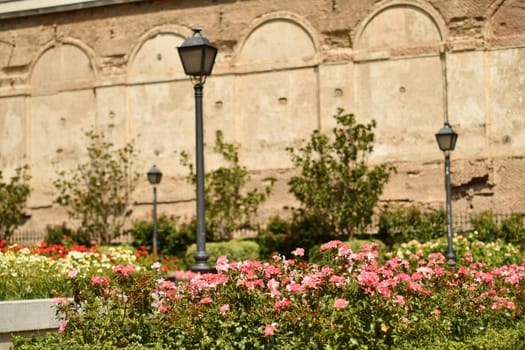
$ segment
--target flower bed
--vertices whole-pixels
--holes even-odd
[[[4,241],[0,241],[0,300],[13,300],[47,298],[58,296],[72,296],[73,292],[68,281],[68,274],[75,270],[83,276],[106,273],[117,266],[132,266],[136,270],[144,270],[159,258],[157,256],[150,257],[145,248],[135,251],[125,248],[111,247],[102,249],[97,247],[89,248],[82,246],[65,247],[60,245],[48,245],[43,243],[39,246],[21,246],[15,245],[7,246]],[[166,272],[174,267],[171,261],[167,260],[164,266]]]
[[[217,274],[198,274],[188,281],[177,283],[160,278],[159,264],[153,264],[154,271],[128,271],[122,268],[90,276],[70,274],[68,280],[74,299],[59,306],[64,315],[59,334],[48,334],[45,338],[15,339],[15,347],[22,349],[56,348],[61,349],[180,349],[184,348],[199,349],[298,349],[361,349],[444,349],[501,349],[520,348],[525,340],[525,324],[523,317],[525,306],[525,263],[491,267],[466,255],[457,268],[445,265],[442,253],[412,254],[406,258],[394,257],[382,264],[377,263],[377,247],[371,246],[354,253],[349,246],[334,240],[321,247],[329,263],[322,266],[301,261],[302,249],[295,250],[296,259],[291,260],[276,256],[269,262],[252,261],[230,262],[223,256],[217,262]]]

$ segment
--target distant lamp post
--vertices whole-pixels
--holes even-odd
[[[158,252],[157,237],[157,195],[156,186],[161,182],[162,176],[162,172],[154,165],[147,173],[147,177],[150,184],[153,185],[153,252],[156,253]]]
[[[195,265],[190,269],[195,272],[210,272],[214,270],[207,264],[208,256],[205,246],[206,241],[205,230],[204,176],[203,134],[202,100],[203,92],[203,86],[207,76],[211,75],[217,52],[217,48],[211,45],[207,39],[201,36],[201,28],[195,26],[193,36],[186,39],[178,49],[178,52],[186,75],[190,76],[191,80],[194,85],[196,118],[196,200],[197,222],[196,236],[197,244],[197,250],[195,254]]]
[[[443,127],[435,134],[438,145],[441,151],[443,151],[445,155],[445,177],[446,199],[447,230],[447,250],[446,257],[448,265],[455,265],[456,263],[453,245],[452,219],[451,196],[450,160],[450,153],[454,150],[458,136],[446,121]]]

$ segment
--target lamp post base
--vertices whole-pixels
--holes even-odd
[[[202,263],[197,263],[192,266],[191,270],[192,272],[201,273],[217,273],[217,270],[206,263],[204,263],[200,262]]]
[[[195,264],[192,266],[191,271],[195,272],[206,273],[216,273],[216,269],[210,266],[207,261],[208,261],[208,254],[204,251],[197,251],[194,255],[195,260]]]

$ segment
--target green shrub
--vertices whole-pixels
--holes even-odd
[[[53,183],[58,193],[56,200],[57,203],[68,208],[68,214],[70,218],[79,222],[79,227],[76,231],[76,239],[80,244],[90,245],[93,240],[101,244],[110,244],[113,239],[118,237],[124,232],[124,228],[132,212],[132,195],[139,175],[133,169],[136,152],[132,141],[121,148],[115,148],[113,143],[108,140],[104,133],[97,133],[93,131],[89,131],[84,134],[87,139],[87,161],[67,170],[59,170]]]
[[[308,234],[314,243],[322,243],[332,239],[345,240],[362,231],[370,223],[374,209],[393,168],[386,165],[368,166],[368,159],[373,150],[375,121],[365,124],[358,124],[354,115],[344,113],[344,109],[339,109],[334,117],[338,125],[333,129],[331,135],[327,135],[318,130],[313,131],[305,145],[298,149],[288,148],[294,165],[300,173],[289,180],[290,191],[300,203],[300,207],[294,210],[294,220],[302,233]]]
[[[502,221],[501,227],[502,235],[507,242],[520,246],[525,250],[525,226],[524,217],[520,214],[516,213],[512,213],[509,217]]]
[[[414,240],[423,242],[438,238],[443,236],[445,232],[446,218],[446,213],[442,210],[423,212],[418,206],[413,205],[409,206],[400,206],[388,207],[381,212],[379,216],[378,229],[378,238],[391,247],[396,244],[405,243]]]
[[[10,242],[16,228],[22,223],[24,216],[23,210],[30,193],[29,181],[31,177],[29,174],[29,168],[28,165],[15,169],[15,175],[11,177],[9,183],[4,183],[2,180],[2,172],[0,169],[0,240],[4,240]]]
[[[160,215],[157,222],[157,238],[158,250],[160,254],[180,257],[185,255],[188,246],[195,242],[195,228],[194,224],[189,223],[179,223],[174,216]],[[146,246],[151,252],[153,248],[153,222],[144,220],[137,220],[133,222],[132,234],[133,240],[132,245],[136,248],[142,246]]]
[[[225,242],[212,242],[206,244],[206,250],[209,256],[208,260],[209,266],[214,266],[217,259],[221,256],[226,255],[230,261],[259,260],[259,246],[256,242],[244,240],[232,240]],[[192,244],[187,251],[186,262],[189,268],[195,264],[194,255],[196,251],[196,244]]]
[[[500,228],[497,223],[496,216],[492,210],[487,210],[479,213],[473,214],[470,219],[470,222],[472,226],[472,230],[477,232],[477,239],[486,242],[490,242],[495,240],[498,238],[502,238],[500,234]]]
[[[256,240],[260,247],[260,254],[262,259],[265,260],[275,254],[283,255],[289,257],[291,251],[298,247],[299,243],[292,231],[292,222],[279,216],[275,216],[270,218],[264,227],[259,230]]]
[[[308,260],[308,256],[314,246],[319,246],[322,242],[326,242],[333,239],[335,235],[322,231],[318,231],[318,226],[314,223],[310,222],[310,219],[302,216],[298,216],[297,212],[293,212],[290,220],[285,219],[278,216],[272,217],[268,222],[264,228],[260,229],[256,240],[259,244],[261,248],[261,257],[264,259],[270,258],[273,254],[278,254],[290,258],[291,252],[297,248],[301,248],[305,249],[305,259]]]
[[[234,230],[253,227],[253,220],[261,203],[267,200],[272,191],[275,179],[266,179],[270,182],[261,190],[255,188],[249,191],[245,188],[250,178],[247,168],[241,165],[238,154],[240,146],[235,144],[225,142],[222,131],[216,130],[214,152],[220,155],[227,164],[204,174],[205,188],[205,208],[206,234],[210,241],[222,241],[231,239]],[[185,152],[181,152],[181,164],[187,167],[189,172],[187,179],[190,184],[196,184],[196,176],[193,163],[189,161],[189,155]]]
[[[69,244],[66,238],[67,237],[74,240],[75,232],[64,224],[60,225],[46,225],[46,235],[44,241],[48,244],[64,245],[65,246]]]

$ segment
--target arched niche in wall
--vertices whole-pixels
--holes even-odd
[[[236,69],[239,74],[236,79],[237,119],[238,118],[237,138],[241,145],[241,160],[250,170],[287,168],[290,164],[290,158],[285,149],[290,146],[296,146],[314,130],[319,127],[319,94],[317,64],[316,59],[318,44],[309,25],[299,18],[287,13],[279,13],[266,16],[257,21],[241,43],[237,56]]]
[[[20,94],[13,94],[5,93],[0,96],[0,168],[5,179],[9,178],[15,174],[15,169],[24,163],[26,135],[25,134],[25,97]],[[8,67],[13,53],[16,44],[0,41],[0,67]]]
[[[46,47],[37,58],[32,66],[30,78],[31,91],[29,111],[29,151],[32,176],[32,186],[35,190],[32,196],[35,205],[46,205],[54,198],[50,197],[54,192],[51,188],[50,179],[54,177],[55,171],[52,163],[56,161],[61,169],[71,169],[75,167],[86,147],[85,132],[96,127],[96,95],[94,87],[96,76],[93,59],[88,56],[86,48],[81,48],[77,42],[65,41]]]
[[[356,116],[364,121],[372,119],[377,120],[376,137],[373,159],[379,161],[405,161],[437,158],[441,156],[437,149],[434,134],[443,124],[445,114],[444,108],[445,98],[443,86],[444,75],[440,59],[440,48],[443,44],[443,33],[445,26],[431,10],[416,2],[387,1],[378,5],[364,21],[356,36],[354,55],[358,112]]]
[[[517,43],[525,44],[525,20],[524,22],[525,11],[524,0],[497,0],[490,7],[486,16],[487,18],[485,29],[485,39],[492,42],[492,44],[503,44],[506,42],[511,42],[509,46],[516,46]]]
[[[25,144],[26,140],[25,129],[25,100],[24,96],[0,96],[0,168],[5,179],[9,178],[15,174],[15,169],[26,162],[25,155]]]
[[[176,48],[181,45],[185,37],[191,35],[191,31],[185,28],[171,27],[161,27],[150,30],[142,37],[130,56],[127,74],[127,113],[130,124],[130,137],[136,140],[136,147],[141,150],[139,157],[146,168],[156,164],[167,176],[172,176],[175,168],[182,172],[178,159],[178,153],[183,150],[189,151],[193,150],[195,142],[194,125],[194,101],[192,84],[187,80]]]
[[[525,110],[525,63],[525,2],[521,0],[499,0],[492,5],[489,11],[485,28],[485,40],[493,50],[486,51],[486,60],[488,67],[488,99],[490,134],[490,138],[493,154],[506,156],[515,155],[523,155],[525,148],[525,119],[523,111]]]

